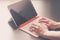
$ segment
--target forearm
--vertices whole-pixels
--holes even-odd
[[[42,37],[44,37],[50,39],[56,38],[60,38],[60,31],[48,31],[44,33]]]
[[[57,28],[60,28],[60,22],[59,22],[57,23],[56,24]]]
[[[55,23],[52,27],[49,28],[52,29],[60,28],[60,22]]]

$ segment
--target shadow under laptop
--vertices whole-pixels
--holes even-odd
[[[11,18],[8,23],[13,29],[14,30],[16,30],[18,28],[15,24],[12,18]]]

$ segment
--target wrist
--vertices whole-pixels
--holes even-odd
[[[59,26],[60,26],[60,22],[57,22],[56,25]]]
[[[50,32],[48,31],[47,31],[43,33],[43,36],[47,34],[48,33]]]
[[[50,32],[51,31],[47,31],[43,33],[42,36],[42,37],[47,38],[51,37]]]
[[[56,22],[52,24],[50,28],[53,29],[59,28],[60,26],[60,22]]]
[[[44,32],[41,32],[39,36],[45,37],[43,36],[45,36],[47,32],[50,32],[48,30]]]
[[[47,32],[43,33],[42,37],[45,38],[51,39],[50,38],[49,36],[50,32],[51,31],[45,31]]]
[[[55,28],[60,28],[60,22],[58,22],[55,24]]]

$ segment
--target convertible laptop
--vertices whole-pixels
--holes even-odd
[[[39,36],[37,35],[36,34],[29,31],[29,27],[31,27],[31,25],[36,24],[38,24],[39,19],[40,19],[38,15],[37,17],[37,14],[30,0],[22,0],[24,1],[17,2],[8,6],[9,9],[12,16],[12,18],[15,24],[18,28],[19,29],[34,36],[37,37]]]

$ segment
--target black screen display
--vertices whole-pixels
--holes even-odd
[[[22,1],[21,1],[8,6],[8,7],[13,18],[17,26],[18,26],[29,20],[34,17],[38,15],[37,14],[31,2],[32,1],[26,0]]]

